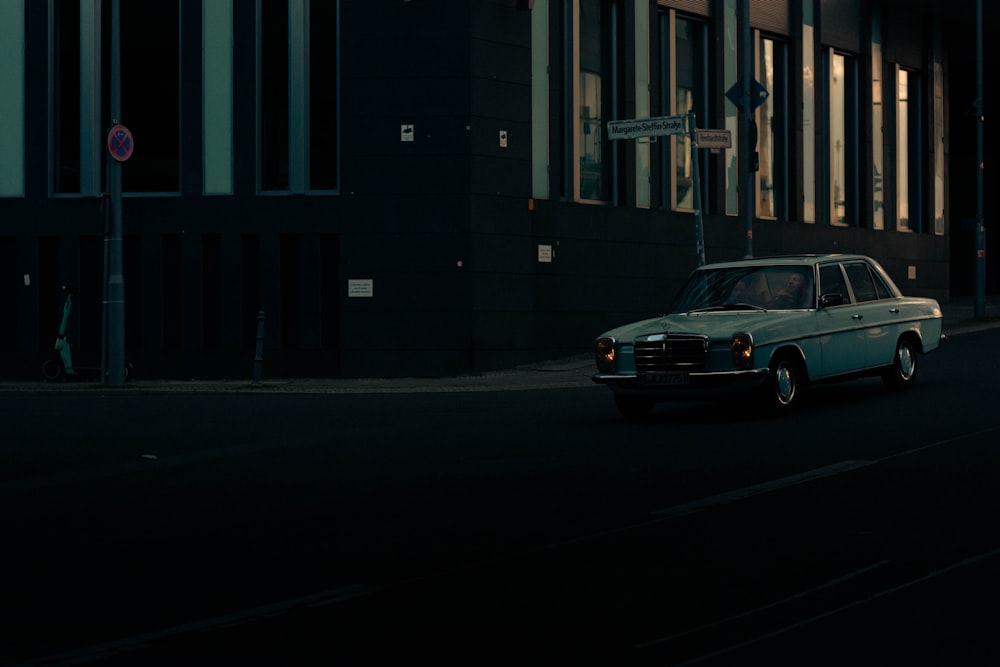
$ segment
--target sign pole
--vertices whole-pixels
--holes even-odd
[[[122,386],[125,380],[125,290],[123,270],[122,173],[122,162],[108,155],[108,178],[111,212],[111,226],[109,242],[109,273],[107,290],[108,328],[108,380],[112,386]],[[121,105],[120,64],[120,0],[112,0],[111,8],[110,63],[110,116],[112,129],[118,125]]]
[[[688,113],[687,120],[691,147],[693,188],[693,202],[695,211],[696,247],[698,266],[702,266],[706,263],[703,225],[699,157],[699,151],[696,127],[696,115],[693,110]]]
[[[974,314],[976,318],[985,318],[985,233],[983,207],[983,183],[984,179],[983,132],[984,111],[983,90],[983,48],[982,25],[982,0],[976,0],[976,100],[975,104],[977,129],[977,201],[976,224],[975,295]]]
[[[740,128],[740,174],[739,183],[742,190],[745,236],[745,258],[753,258],[752,231],[754,208],[754,200],[752,182],[752,174],[750,169],[751,157],[750,153],[753,148],[750,141],[750,121],[753,110],[750,97],[752,76],[750,59],[752,52],[750,42],[749,0],[740,0],[740,36],[741,49],[740,66],[741,98],[742,102],[741,106],[742,116]]]

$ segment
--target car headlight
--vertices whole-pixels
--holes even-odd
[[[737,333],[732,335],[731,344],[731,352],[733,362],[736,368],[743,370],[749,369],[753,367],[753,343],[752,336],[748,333]]]
[[[597,367],[600,372],[609,372],[614,369],[616,354],[615,339],[608,337],[604,337],[597,340],[595,346],[595,359]]]

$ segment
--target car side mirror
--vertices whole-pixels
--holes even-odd
[[[825,293],[820,296],[820,308],[826,308],[841,305],[844,303],[844,298],[843,294],[836,292],[832,292],[828,293]]]

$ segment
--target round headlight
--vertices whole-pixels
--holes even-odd
[[[733,363],[737,368],[743,370],[753,368],[753,343],[751,335],[747,333],[737,333],[732,336],[731,343],[731,351]]]
[[[605,337],[597,340],[595,346],[595,359],[597,367],[600,372],[609,372],[613,370],[616,356],[615,340],[609,337]]]

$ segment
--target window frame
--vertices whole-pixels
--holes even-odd
[[[781,120],[789,118],[789,60],[790,46],[788,42],[778,37],[755,30],[756,59],[755,57],[756,78],[768,91],[769,95],[754,113],[758,131],[758,143],[756,147],[760,166],[756,176],[756,213],[758,217],[769,219],[787,219],[789,215],[789,143],[788,123]],[[772,60],[771,73],[767,72],[765,65],[765,42],[772,43],[771,56]],[[769,212],[764,213],[764,189],[772,191]],[[771,187],[765,189],[761,175],[771,173]],[[764,114],[771,108],[773,123],[764,123]],[[764,155],[769,151],[763,150],[767,145],[771,147],[770,156]]]
[[[895,139],[894,148],[896,160],[895,189],[896,231],[907,233],[923,233],[926,228],[924,209],[926,190],[925,186],[926,168],[924,157],[926,119],[923,102],[923,78],[919,70],[895,63],[894,68],[895,112]],[[904,77],[906,81],[905,113],[903,108],[904,100],[902,90]]]
[[[858,226],[861,194],[858,161],[860,153],[859,70],[859,58],[854,54],[828,47],[824,51],[824,63],[825,113],[827,133],[827,140],[823,146],[823,169],[821,181],[826,183],[826,195],[825,218],[829,225],[843,227]],[[837,73],[835,63],[838,58],[843,59],[843,89],[842,98],[838,100],[835,77]],[[843,141],[843,157],[839,155],[837,140]],[[842,203],[843,213],[838,216],[838,207]],[[842,134],[836,131],[838,124],[842,124]],[[838,121],[837,111],[842,112],[842,118]],[[838,185],[842,186],[842,192],[838,193]],[[839,101],[840,108],[835,108]]]
[[[311,129],[313,104],[311,93],[312,83],[311,48],[312,16],[310,0],[284,0],[287,4],[287,38],[283,45],[287,51],[287,71],[277,83],[280,89],[283,81],[287,91],[287,102],[282,113],[277,113],[277,134],[269,138],[270,119],[265,117],[265,100],[274,98],[265,93],[265,87],[270,90],[271,80],[265,80],[264,5],[268,0],[257,0],[256,5],[256,102],[257,116],[256,139],[256,193],[262,195],[339,194],[342,174],[340,163],[340,0],[335,0],[334,16],[335,50],[333,120],[335,127],[331,135],[334,146],[335,175],[333,187],[313,188],[311,168],[314,139]],[[264,169],[271,161],[264,158],[269,147],[277,150],[287,163],[287,175],[277,174],[276,187],[269,187]],[[323,71],[324,76],[329,76],[330,71]]]
[[[692,88],[697,125],[702,128],[710,118],[710,83],[711,73],[710,24],[702,17],[680,13],[672,9],[660,11],[660,74],[661,104],[667,115],[687,115],[691,109],[681,109],[677,98],[678,86],[678,22],[682,21],[698,30],[693,56],[697,59],[697,67],[692,77],[702,88]],[[678,164],[681,159],[692,169],[690,138],[686,135],[672,135],[665,138],[660,154],[661,177],[660,182],[660,195],[665,207],[672,211],[694,213],[693,190],[690,195],[691,206],[682,205],[678,197],[679,180],[678,173]],[[699,175],[702,193],[711,192],[711,173],[709,160],[699,160]],[[708,212],[712,198],[702,196],[702,210]]]
[[[618,48],[617,37],[617,5],[599,0],[573,0],[568,6],[570,57],[566,65],[566,78],[568,92],[567,124],[568,132],[566,147],[568,163],[567,176],[569,180],[567,192],[573,202],[594,204],[616,204],[616,152],[605,131],[607,121],[615,119],[618,93],[617,63],[615,57]],[[601,18],[599,54],[600,66],[598,100],[601,106],[600,115],[588,117],[591,129],[599,132],[599,139],[593,144],[599,151],[597,198],[588,196],[583,186],[584,172],[583,164],[585,153],[583,146],[586,135],[582,113],[584,107],[583,72],[594,72],[583,68],[581,51],[584,46],[581,34],[583,2],[591,3],[599,8]]]

